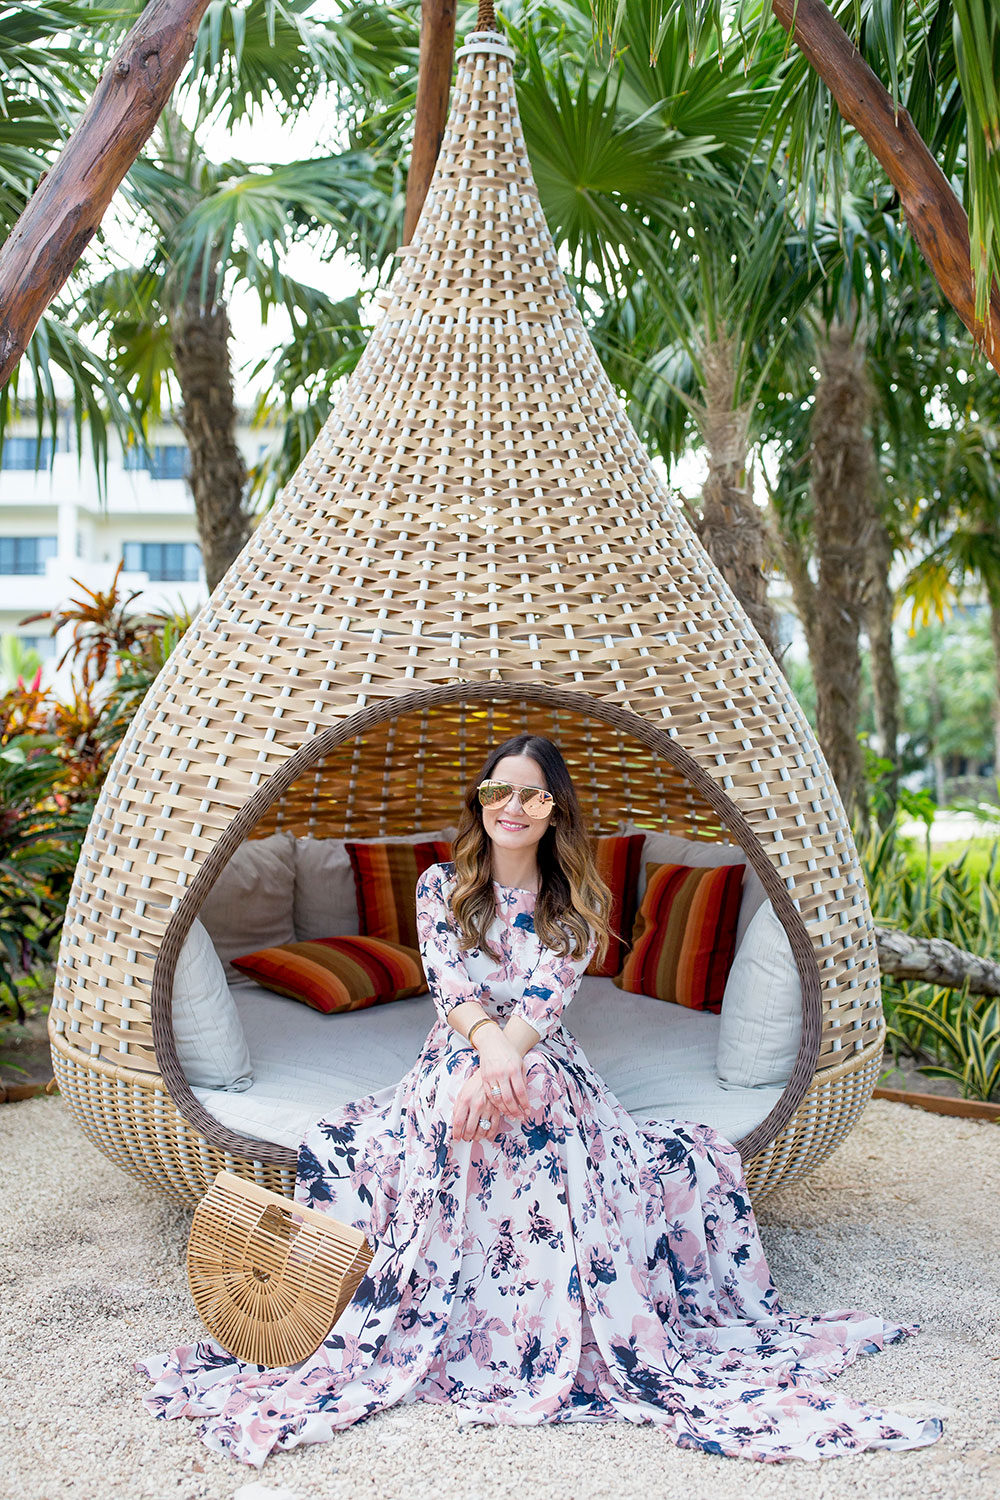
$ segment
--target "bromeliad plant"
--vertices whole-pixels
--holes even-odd
[[[911,987],[904,998],[893,1001],[888,1031],[890,1043],[937,1060],[920,1066],[919,1071],[929,1077],[949,1078],[959,1084],[963,1097],[986,1101],[1000,1097],[1000,998],[973,996],[964,991],[918,984]]]
[[[136,590],[124,597],[120,591],[120,580],[124,564],[122,560],[107,590],[92,589],[75,579],[71,580],[82,592],[82,597],[70,600],[64,607],[24,617],[22,625],[43,622],[49,623],[53,637],[66,626],[71,629],[71,640],[56,665],[60,668],[69,660],[80,674],[85,691],[104,679],[119,653],[132,651],[153,627],[132,607],[142,590]]]

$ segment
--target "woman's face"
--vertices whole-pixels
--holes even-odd
[[[519,796],[513,793],[505,805],[481,808],[484,827],[489,838],[499,847],[513,851],[525,851],[537,845],[551,824],[555,803],[551,803],[545,817],[528,818],[521,808]],[[532,787],[548,790],[543,770],[537,762],[529,756],[521,754],[502,757],[491,773],[489,779],[510,782],[515,788]]]

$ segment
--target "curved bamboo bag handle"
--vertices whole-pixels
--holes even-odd
[[[213,1337],[228,1352],[242,1360],[273,1368],[301,1363],[319,1347],[356,1290],[373,1256],[364,1233],[334,1218],[298,1204],[227,1171],[221,1171],[195,1210],[187,1251],[188,1280],[197,1311]]]

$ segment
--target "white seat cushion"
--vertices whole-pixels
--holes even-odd
[[[253,1059],[254,1085],[240,1096],[197,1088],[193,1091],[213,1116],[235,1132],[297,1149],[306,1128],[325,1113],[398,1081],[412,1066],[436,1017],[429,995],[335,1016],[324,1016],[245,981],[232,986]],[[709,1124],[729,1140],[738,1139],[762,1121],[780,1097],[783,1089],[722,1089],[715,1071],[720,1018],[618,990],[609,979],[585,977],[566,1015],[566,1026],[573,1032],[596,1071],[638,1123],[675,1118]]]
[[[249,1089],[253,1081],[250,1053],[235,999],[228,985],[224,968],[203,925],[196,918],[178,956],[173,983],[172,1022],[178,1059],[189,1083],[203,1088],[242,1091]]]
[[[721,1013],[717,1057],[717,1072],[722,1088],[754,1088],[785,1084],[790,1077],[798,1051],[802,1027],[802,986],[788,936],[768,900],[756,911],[736,954],[726,982]]]

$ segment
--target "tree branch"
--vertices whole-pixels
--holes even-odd
[[[880,967],[883,973],[899,979],[920,981],[960,989],[968,979],[970,993],[988,996],[1000,996],[1000,965],[981,955],[971,953],[942,938],[918,938],[900,930],[876,927],[877,948]]]
[[[113,196],[145,144],[193,48],[199,25],[210,0],[150,0],[103,76],[83,116],[50,171],[45,173],[0,252],[0,385],[8,380],[46,309],[65,282],[98,227]]]
[[[436,163],[447,120],[451,82],[456,21],[456,0],[422,0],[418,81],[415,106],[414,133],[407,188],[403,243],[409,244],[421,212]]]
[[[821,0],[772,0],[772,12],[829,88],[844,118],[861,134],[895,186],[915,240],[945,294],[994,367],[1000,374],[1000,290],[992,283],[986,323],[975,320],[974,285],[967,214],[905,109],[894,107],[891,96]]]

